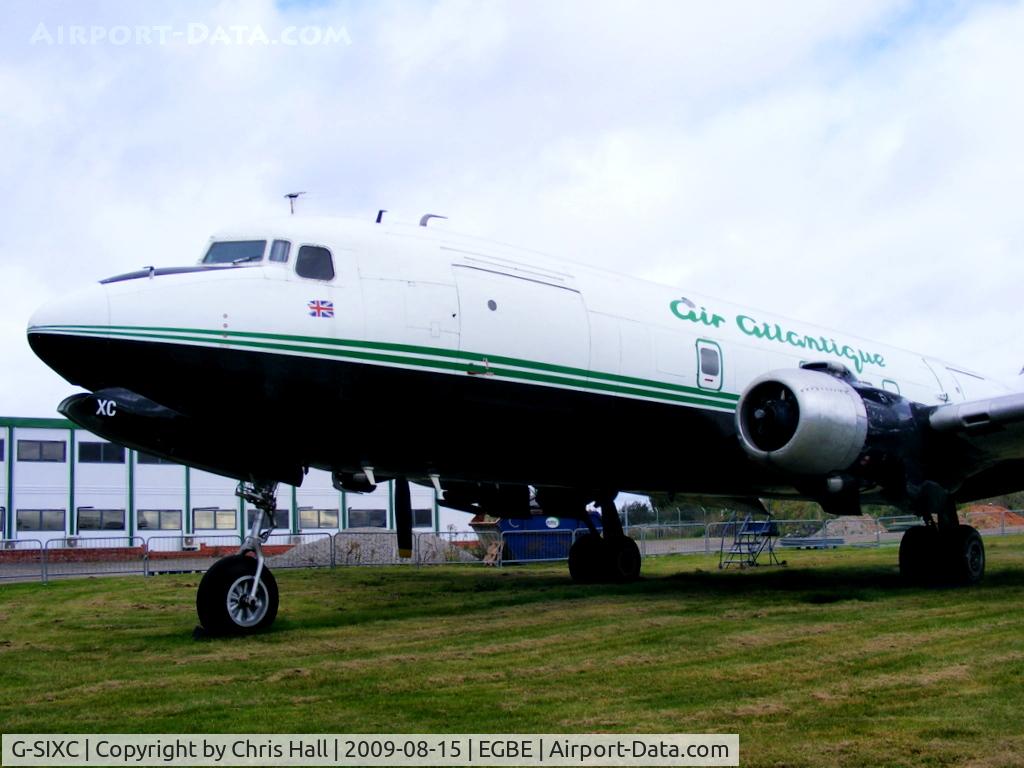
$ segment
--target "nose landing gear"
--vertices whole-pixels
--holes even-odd
[[[219,559],[204,575],[197,590],[196,606],[200,623],[209,635],[249,634],[263,630],[271,626],[277,615],[279,600],[278,588],[274,576],[266,566],[262,547],[274,528],[274,514],[276,507],[276,483],[243,483],[239,484],[236,494],[256,507],[256,511],[250,531],[237,554]]]

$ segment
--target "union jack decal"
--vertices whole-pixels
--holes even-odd
[[[308,307],[310,316],[317,317],[330,318],[334,318],[334,307],[332,301],[320,300],[314,300],[309,302]]]

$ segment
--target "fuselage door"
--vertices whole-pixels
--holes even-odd
[[[532,363],[543,363],[585,369],[589,366],[590,336],[588,319],[582,296],[574,289],[479,268],[454,265],[453,269],[457,283],[461,321],[460,350],[486,357],[496,355]]]

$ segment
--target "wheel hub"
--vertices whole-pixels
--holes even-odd
[[[266,613],[268,606],[267,590],[261,580],[258,586],[255,597],[252,596],[253,576],[244,576],[236,579],[228,590],[226,598],[228,612],[233,622],[242,627],[252,627],[259,623]]]

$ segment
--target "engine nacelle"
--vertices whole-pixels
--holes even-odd
[[[846,381],[829,374],[807,369],[781,369],[760,376],[747,387],[740,399],[736,415],[738,433],[744,449],[754,459],[797,475],[820,475],[845,470],[853,464],[864,449],[868,434],[868,415],[861,395]]]

